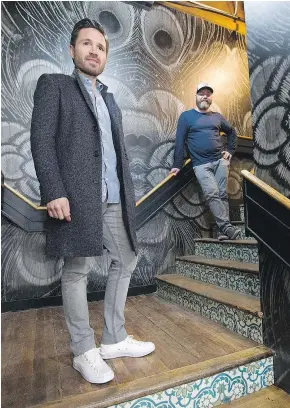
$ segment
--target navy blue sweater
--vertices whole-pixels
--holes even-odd
[[[187,144],[193,166],[204,164],[221,159],[221,153],[224,149],[221,137],[219,132],[224,132],[227,137],[227,151],[232,154],[234,153],[236,147],[237,135],[235,130],[226,120],[221,114],[214,112],[201,113],[194,109],[182,113],[178,121],[176,136],[176,141],[174,157],[174,163],[172,167],[182,169],[184,158],[184,147],[186,142]]]

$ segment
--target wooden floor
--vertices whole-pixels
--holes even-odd
[[[252,395],[247,396],[243,397],[236,401],[230,403],[224,406],[230,408],[290,408],[290,395],[281,389],[274,386],[272,386],[263,390],[256,392]]]
[[[158,383],[159,376],[173,379],[173,373],[192,373],[192,369],[186,371],[186,367],[196,364],[211,368],[217,363],[221,366],[227,354],[229,367],[235,356],[244,350],[252,350],[257,344],[231,332],[219,325],[161,300],[152,295],[142,296],[128,298],[125,311],[127,332],[137,339],[154,341],[157,349],[153,354],[143,358],[125,358],[108,361],[115,373],[115,379],[106,385],[93,385],[86,382],[72,367],[72,358],[69,348],[69,338],[64,319],[62,307],[53,307],[17,312],[2,313],[2,406],[6,408],[11,407],[23,408],[48,403],[57,400],[56,404],[49,404],[45,406],[66,407],[82,407],[82,400],[94,394],[94,401],[100,400],[96,407],[106,407],[106,398],[119,392],[125,401],[124,393],[134,385],[142,384],[146,396],[146,381],[152,382],[152,387]],[[103,323],[103,302],[89,303],[91,324],[95,331],[96,342],[100,340]]]

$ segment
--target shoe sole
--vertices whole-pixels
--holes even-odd
[[[229,237],[225,236],[221,236],[223,237],[218,237],[219,242],[220,241],[229,240]]]
[[[229,240],[234,240],[240,237],[241,233],[241,230],[237,230],[233,233],[232,237],[226,236],[228,237],[222,236],[224,237],[218,237],[219,242],[220,241]]]
[[[228,239],[233,240],[234,240],[238,238],[240,236],[241,232],[240,230],[236,230],[231,238]]]
[[[155,349],[155,347],[151,350],[146,352],[140,353],[126,353],[122,352],[118,353],[104,353],[100,352],[101,357],[105,360],[107,359],[111,359],[123,357],[131,357],[136,358],[143,357],[147,355],[152,353]]]
[[[73,363],[73,368],[81,374],[84,379],[90,383],[99,384],[101,384],[106,383],[110,381],[114,378],[114,373],[108,373],[107,375],[103,375],[94,379],[92,379],[88,377],[83,373],[81,369],[78,365]]]

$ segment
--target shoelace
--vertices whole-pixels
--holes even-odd
[[[126,340],[129,343],[137,345],[141,345],[140,346],[145,344],[145,342],[137,341],[139,340],[134,339],[134,336],[133,335],[129,335]]]
[[[94,352],[87,353],[89,352],[84,353],[84,356],[87,361],[92,368],[96,370],[96,369],[99,370],[101,365],[102,361],[99,351],[99,349],[95,349]]]

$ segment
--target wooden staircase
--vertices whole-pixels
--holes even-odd
[[[214,227],[212,232],[213,238],[195,239],[194,253],[176,258],[176,266],[175,273],[159,275],[157,279],[157,295],[167,301],[177,304],[184,308],[222,325],[228,329],[254,341],[259,344],[263,344],[262,321],[262,315],[260,303],[260,294],[258,249],[256,240],[246,236],[243,215],[243,206],[240,206],[240,211],[235,213],[233,224],[242,230],[242,237],[238,240],[219,241],[216,237],[216,228]],[[214,402],[217,406],[223,403]],[[237,368],[240,366],[237,361]]]
[[[127,331],[137,339],[154,341],[156,348],[155,352],[143,358],[120,358],[107,361],[116,374],[112,382],[101,385],[88,384],[72,366],[72,357],[69,350],[69,335],[67,331],[62,307],[52,307],[15,312],[2,313],[2,407],[19,408],[88,408],[185,407],[208,407],[220,405],[272,384],[272,354],[271,350],[229,330],[221,325],[153,295],[141,296],[127,298],[125,313]],[[103,323],[103,301],[89,303],[91,325],[95,332],[96,342],[100,341]]]
[[[195,239],[194,254],[190,254],[176,258],[176,269],[174,274],[165,274],[157,277],[157,294],[168,301],[176,303],[203,316],[221,324],[229,329],[261,344],[263,343],[262,334],[262,314],[260,304],[260,294],[257,240],[247,238],[247,239],[220,241],[215,238]],[[243,220],[233,222],[244,230]]]
[[[89,384],[72,368],[71,357],[68,346],[69,340],[61,307],[29,310],[24,312],[4,313],[2,317],[2,400],[7,407],[40,408],[173,408],[208,408],[230,403],[273,385],[273,352],[262,344],[262,316],[260,305],[257,242],[248,238],[235,241],[219,242],[216,238],[196,239],[194,253],[176,259],[176,269],[174,274],[160,275],[156,278],[158,290],[154,295],[131,297],[127,299],[125,313],[127,331],[137,339],[155,342],[156,350],[151,355],[141,358],[121,358],[107,361],[116,374],[114,380],[104,385]],[[92,326],[95,332],[96,342],[100,341],[103,322],[103,302],[91,302],[89,306]]]

